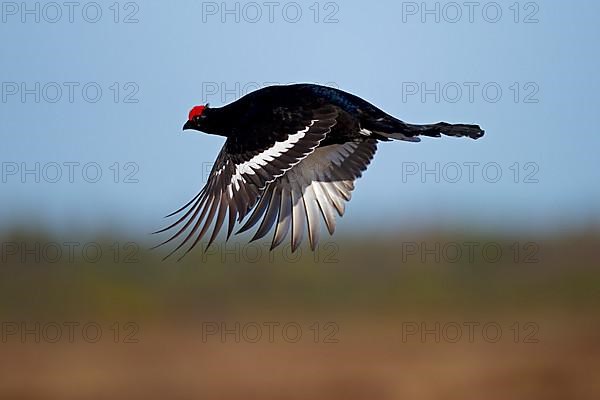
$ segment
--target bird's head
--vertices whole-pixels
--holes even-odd
[[[203,128],[206,124],[208,114],[210,113],[209,104],[196,106],[191,109],[189,113],[188,120],[183,126],[183,130],[192,130],[203,131]]]

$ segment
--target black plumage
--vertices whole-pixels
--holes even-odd
[[[228,105],[218,108],[203,106],[193,107],[184,128],[227,137],[226,141],[201,192],[183,207],[168,217],[182,214],[177,220],[157,233],[173,230],[173,235],[158,246],[184,237],[169,256],[189,243],[184,255],[205,237],[211,225],[215,221],[207,247],[215,240],[227,217],[227,238],[231,235],[236,224],[252,213],[239,232],[243,232],[259,224],[253,240],[259,239],[275,228],[271,249],[281,244],[290,231],[292,251],[297,249],[306,230],[313,251],[318,243],[321,219],[332,235],[335,228],[335,214],[344,215],[344,202],[350,200],[355,181],[367,167],[376,151],[378,141],[401,140],[415,142],[420,141],[419,136],[439,137],[443,135],[477,139],[485,133],[478,125],[440,123],[423,125],[408,124],[390,115],[355,95],[333,88],[310,84],[296,84],[284,86],[271,86],[255,91]]]

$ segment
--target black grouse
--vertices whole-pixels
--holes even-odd
[[[275,226],[271,250],[281,244],[290,230],[292,252],[299,247],[306,229],[312,251],[318,244],[321,218],[330,234],[334,234],[336,213],[340,216],[344,215],[345,202],[350,200],[355,181],[368,166],[376,151],[378,142],[394,139],[419,143],[419,136],[438,137],[442,135],[478,139],[485,133],[478,125],[439,123],[422,125],[408,124],[386,113],[363,99],[338,89],[311,84],[292,84],[266,87],[246,95],[234,102],[220,108],[197,106],[190,111],[184,130],[195,130],[228,138],[218,156],[205,186],[189,203],[167,217],[182,214],[174,223],[155,233],[176,230],[161,246],[179,237],[184,239],[167,257],[189,243],[185,255],[205,236],[212,222],[216,220],[208,242],[207,249],[216,238],[227,216],[228,221],[227,238],[232,234],[235,224],[250,214],[249,218],[237,233],[243,232],[259,224],[252,241],[262,238]]]

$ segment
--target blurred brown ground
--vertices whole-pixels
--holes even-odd
[[[88,343],[77,333],[72,344],[63,339],[56,344],[10,335],[0,345],[0,398],[13,399],[308,399],[600,399],[600,278],[599,235],[584,233],[567,237],[536,239],[539,249],[535,263],[507,257],[493,264],[480,259],[453,263],[412,258],[400,262],[402,255],[395,241],[340,242],[334,263],[324,263],[307,256],[296,262],[269,261],[222,263],[219,255],[202,261],[197,254],[181,263],[160,263],[156,255],[142,252],[137,263],[86,263],[82,261],[55,264],[11,262],[0,266],[0,322],[30,323],[97,322],[104,330],[98,343]],[[304,330],[298,343],[289,343],[278,333],[271,344],[264,334],[256,344],[242,337],[238,344],[231,334],[222,340],[219,333],[205,337],[207,324],[262,324],[269,321],[297,323]],[[446,336],[407,334],[407,326],[462,324],[471,321],[500,325],[503,335],[496,343],[482,335],[478,327],[471,343],[464,330],[456,344]],[[117,321],[122,325],[131,320],[139,330],[133,335],[138,343],[125,343],[123,330],[116,344],[109,327]],[[336,325],[335,343],[324,343],[327,321]],[[425,236],[418,239],[430,243],[458,240],[454,237]],[[513,240],[477,237],[481,241],[495,240],[509,248]],[[311,326],[318,321],[320,335],[316,344]],[[519,338],[511,328],[519,322]],[[534,324],[535,330],[523,328],[528,322]]]
[[[600,394],[600,362],[599,323],[581,318],[567,318],[540,323],[539,344],[512,343],[512,339],[492,344],[478,338],[474,343],[422,343],[418,340],[402,343],[401,326],[395,321],[356,321],[340,324],[339,344],[312,343],[312,339],[295,343],[276,342],[242,343],[212,341],[202,342],[200,327],[142,325],[138,344],[115,344],[111,342],[66,344],[26,344],[3,349],[0,361],[0,392],[4,399],[84,399],[88,398],[169,399],[211,398],[228,399],[392,399],[402,398],[423,399],[598,399]]]

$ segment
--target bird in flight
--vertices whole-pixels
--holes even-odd
[[[173,223],[155,233],[174,232],[156,248],[180,238],[180,243],[165,258],[170,256],[188,244],[181,258],[191,251],[205,236],[214,221],[207,248],[213,243],[227,219],[227,240],[231,235],[235,226],[249,216],[237,234],[259,225],[251,241],[262,238],[274,229],[271,250],[283,243],[287,235],[291,235],[291,248],[294,252],[301,243],[306,231],[312,251],[316,250],[322,221],[332,236],[336,226],[336,215],[343,216],[346,202],[350,200],[355,182],[367,167],[375,154],[378,142],[396,140],[419,142],[420,136],[435,137],[445,136],[479,138],[485,133],[478,125],[440,123],[421,125],[410,124],[397,119],[357,96],[334,88],[311,84],[292,84],[266,87],[248,94],[236,101],[220,108],[212,108],[207,105],[193,107],[183,129],[199,131],[227,138],[214,164],[206,184],[198,194],[185,205],[167,217],[180,216]]]

